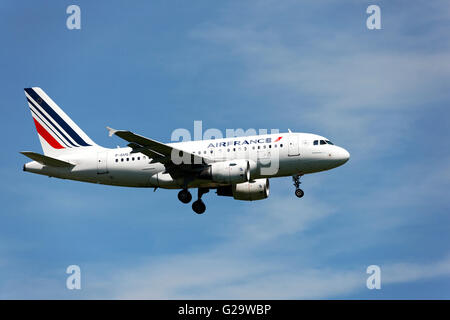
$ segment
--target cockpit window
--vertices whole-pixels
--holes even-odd
[[[327,140],[326,139],[326,143],[332,145],[334,145],[331,141]]]
[[[314,140],[313,145],[318,145],[318,140]]]
[[[325,140],[320,140],[320,145],[325,145],[326,144]]]

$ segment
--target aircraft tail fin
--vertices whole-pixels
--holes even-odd
[[[26,97],[44,153],[47,156],[56,156],[75,148],[95,146],[95,142],[88,137],[84,132],[41,88],[37,87],[23,89]]]

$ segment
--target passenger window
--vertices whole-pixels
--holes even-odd
[[[126,158],[126,161],[129,161],[129,158]]]
[[[132,161],[136,160],[134,159],[136,158],[132,157]]]
[[[121,162],[125,161],[123,160],[125,159],[121,158]]]
[[[118,159],[115,159],[115,162],[118,162]]]
[[[280,144],[280,148],[284,147],[283,146],[283,144]]]

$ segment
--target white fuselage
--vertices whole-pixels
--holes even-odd
[[[268,178],[306,174],[332,169],[345,163],[349,158],[349,153],[343,148],[330,144],[326,138],[314,134],[300,133],[281,133],[275,134],[173,143],[167,145],[207,158],[212,162],[243,159],[253,160],[256,166],[252,172],[251,179]],[[185,186],[183,179],[172,178],[168,173],[164,173],[166,168],[162,163],[154,162],[147,156],[141,153],[132,153],[132,149],[128,147],[111,149],[98,146],[89,146],[62,154],[58,159],[73,163],[73,167],[69,168],[45,166],[35,161],[30,162],[24,165],[24,170],[30,172],[59,178],[110,185],[133,187],[157,187],[175,189]],[[210,180],[194,179],[188,183],[187,187],[199,187],[212,188],[222,185]]]

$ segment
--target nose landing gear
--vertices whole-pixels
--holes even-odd
[[[304,195],[304,191],[301,189],[299,187],[301,183],[300,181],[300,177],[303,175],[301,174],[297,175],[294,175],[292,178],[294,183],[295,189],[295,194],[298,198],[302,198]]]
[[[295,190],[295,195],[299,198],[303,197],[304,195],[304,191],[301,189],[299,188]]]
[[[205,212],[206,208],[205,204],[204,203],[201,199],[202,195],[210,191],[209,190],[208,188],[198,188],[198,201],[197,199],[194,203],[193,201],[192,207],[193,211],[198,214],[202,214]]]

